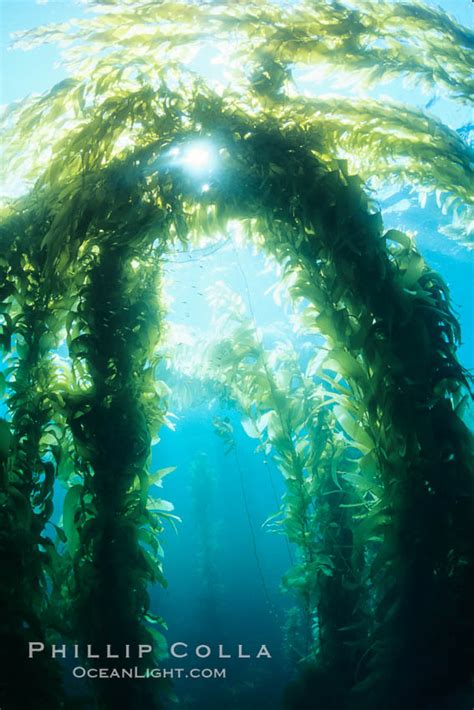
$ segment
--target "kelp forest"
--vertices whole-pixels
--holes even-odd
[[[1,115],[4,183],[0,223],[0,324],[2,408],[0,414],[1,710],[160,710],[166,708],[237,710],[470,710],[474,704],[474,488],[470,373],[457,351],[462,339],[458,314],[442,271],[427,257],[404,217],[384,210],[386,196],[399,195],[429,223],[430,238],[467,260],[472,246],[472,125],[456,130],[436,114],[437,101],[465,112],[471,99],[474,34],[440,7],[415,0],[356,0],[248,1],[86,0],[67,20],[28,29],[11,39],[14,53],[49,45],[58,49],[65,77],[46,91],[9,104]],[[188,607],[203,620],[195,640],[207,651],[191,662],[223,667],[229,655],[236,672],[197,691],[168,672],[145,678],[148,669],[174,668],[187,662],[171,648],[195,647],[176,626]],[[177,303],[186,308],[182,287],[201,307],[196,321],[173,318]],[[229,631],[233,616],[257,600],[246,620]],[[206,420],[205,437],[182,426]],[[269,301],[271,315],[262,323],[262,303]],[[393,99],[387,86],[407,86]]]

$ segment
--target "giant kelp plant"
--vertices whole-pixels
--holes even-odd
[[[349,700],[349,692],[353,684],[353,672],[368,634],[368,587],[360,565],[362,557],[370,554],[363,535],[359,546],[356,539],[362,524],[370,524],[370,511],[376,500],[376,483],[358,475],[359,459],[364,453],[353,440],[348,441],[327,405],[326,398],[337,399],[338,395],[317,385],[311,375],[311,363],[305,374],[301,369],[298,355],[290,342],[281,341],[271,349],[264,348],[260,332],[246,314],[242,299],[223,283],[218,283],[207,292],[215,310],[212,332],[219,334],[208,343],[203,337],[201,349],[183,344],[174,349],[173,365],[181,377],[198,378],[206,382],[209,395],[213,394],[223,403],[237,408],[243,417],[242,424],[247,435],[258,441],[258,449],[271,459],[283,477],[285,490],[278,510],[266,523],[271,529],[284,534],[295,550],[296,560],[290,555],[292,565],[283,581],[284,587],[295,593],[299,605],[290,612],[293,623],[293,634],[288,635],[287,644],[300,663],[317,670],[318,684],[314,695],[324,707],[342,708]],[[228,423],[221,435],[234,447]],[[352,507],[358,508],[357,517],[349,511]],[[201,388],[195,388],[198,401]],[[329,380],[337,387],[337,380]],[[334,687],[335,676],[339,683]]]
[[[443,279],[423,260],[411,237],[397,230],[384,231],[381,214],[366,185],[410,184],[422,200],[434,190],[453,222],[445,231],[469,247],[471,152],[463,137],[423,111],[393,102],[319,98],[317,77],[334,70],[370,85],[402,76],[463,103],[470,97],[472,34],[444,13],[416,2],[330,0],[298,3],[155,2],[144,0],[90,0],[86,18],[25,33],[17,44],[60,43],[69,77],[43,96],[33,96],[8,108],[2,117],[7,185],[22,193],[4,200],[0,224],[2,347],[7,415],[0,428],[2,578],[0,584],[2,639],[2,708],[68,707],[55,661],[34,666],[25,655],[26,641],[59,638],[104,647],[153,641],[157,655],[163,652],[162,620],[149,614],[149,584],[164,581],[158,535],[171,506],[156,498],[153,486],[163,473],[149,471],[151,443],[166,418],[167,389],[156,377],[163,317],[159,285],[163,259],[169,249],[219,238],[235,228],[279,262],[295,302],[304,301],[303,327],[326,337],[325,406],[360,453],[356,483],[371,493],[370,511],[358,530],[357,546],[367,554],[351,559],[354,594],[371,584],[372,624],[361,623],[344,658],[347,706],[379,709],[463,707],[472,690],[474,659],[474,502],[471,436],[460,415],[469,382],[455,355],[460,333]],[[168,691],[164,685],[111,680],[97,683],[91,690],[96,708],[161,707]],[[333,707],[338,675],[330,676],[322,696],[322,670],[316,657],[287,697],[293,708]],[[61,523],[50,524],[55,476],[68,487]],[[343,515],[337,503],[314,510],[322,528]],[[214,76],[198,69],[207,59],[226,61],[226,71]],[[324,415],[307,428],[306,436],[326,441]],[[330,583],[343,598],[336,573]]]

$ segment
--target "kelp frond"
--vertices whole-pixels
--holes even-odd
[[[153,121],[153,114],[165,116],[165,134],[183,112],[190,112],[190,128],[196,121],[192,106],[203,80],[223,98],[222,109],[231,113],[236,105],[249,117],[261,113],[263,120],[305,126],[314,133],[315,146],[322,146],[330,159],[346,157],[364,179],[375,178],[377,186],[389,182],[413,184],[423,192],[435,190],[446,194],[446,206],[455,209],[456,229],[446,232],[470,244],[466,203],[471,203],[472,153],[462,138],[434,117],[415,109],[384,101],[307,97],[300,81],[290,86],[289,68],[303,62],[319,71],[329,63],[339,69],[362,72],[370,84],[379,82],[382,77],[408,76],[418,78],[431,87],[445,87],[454,96],[467,98],[471,92],[468,50],[473,41],[471,34],[442,12],[416,3],[362,3],[357,10],[341,2],[309,3],[285,8],[275,4],[215,4],[165,3],[152,6],[138,2],[101,4],[96,16],[26,33],[21,43],[59,42],[72,75],[43,96],[31,98],[7,110],[3,120],[8,171],[7,184],[25,188],[44,171],[43,184],[54,183],[62,172],[70,176],[89,170],[92,164],[103,166],[130,145],[137,149],[161,138],[163,121]],[[225,74],[216,81],[191,58],[205,49],[212,37],[212,52],[222,52],[229,64]],[[193,66],[194,76],[186,72]],[[34,130],[35,141],[28,140]],[[226,40],[233,36],[232,47]]]

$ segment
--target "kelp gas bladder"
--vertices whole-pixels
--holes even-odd
[[[161,258],[172,245],[227,232],[230,222],[239,220],[250,239],[281,262],[295,299],[307,299],[306,327],[327,336],[331,368],[341,374],[349,389],[336,414],[349,439],[364,451],[359,475],[376,479],[383,493],[365,528],[366,541],[377,539],[381,548],[367,571],[374,585],[373,604],[376,621],[353,674],[352,707],[429,708],[468,691],[472,681],[474,621],[474,508],[471,437],[459,414],[467,379],[454,354],[460,333],[443,280],[429,268],[408,236],[395,230],[384,233],[381,217],[348,162],[338,159],[338,131],[319,114],[314,124],[285,91],[292,59],[313,65],[335,62],[374,81],[374,71],[395,75],[409,72],[426,82],[433,80],[462,100],[468,95],[467,49],[473,38],[442,13],[418,6],[363,2],[358,13],[338,2],[284,9],[272,4],[204,5],[185,3],[151,5],[133,1],[99,3],[102,13],[80,23],[39,31],[36,38],[63,40],[74,75],[43,97],[30,99],[7,112],[4,121],[13,178],[36,180],[28,194],[5,205],[0,226],[4,370],[13,441],[2,463],[2,543],[7,573],[1,581],[2,627],[18,651],[3,661],[5,704],[31,707],[42,696],[51,708],[65,706],[55,665],[48,663],[28,689],[17,682],[21,649],[26,639],[60,636],[96,644],[153,643],[157,656],[164,650],[159,620],[149,615],[148,584],[163,581],[158,536],[170,505],[154,498],[152,484],[161,474],[148,471],[151,441],[166,418],[166,387],[155,379],[156,351],[162,318],[158,285]],[[467,175],[466,145],[442,126],[432,142],[421,123],[408,140],[393,141],[395,158],[411,150],[410,170],[423,190],[448,190],[465,204],[456,219],[463,221],[470,196],[456,184],[455,174]],[[210,36],[235,34],[240,51],[248,58],[248,80],[241,74],[234,91],[213,89],[179,65],[191,44]],[[159,707],[164,686],[110,680],[94,687],[97,707]],[[362,161],[364,177],[398,171],[375,131],[346,146]],[[414,54],[385,31],[380,10],[411,30],[414,40],[442,53],[449,72],[427,51]],[[48,526],[53,474],[68,482],[62,523],[53,542]],[[318,675],[310,671],[295,692],[295,708],[317,705]],[[448,160],[453,150],[453,181],[430,168],[432,161]],[[395,106],[376,118],[389,132],[398,130]],[[70,360],[62,361],[54,349],[66,337]],[[416,147],[428,140],[433,148],[426,161]],[[309,21],[303,37],[298,12]],[[399,115],[408,130],[409,111]],[[376,50],[366,37],[383,41]],[[164,62],[163,45],[173,50]]]

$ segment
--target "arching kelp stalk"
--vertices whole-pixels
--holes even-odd
[[[264,234],[271,234],[272,251],[296,270],[296,291],[313,303],[315,325],[329,337],[332,359],[351,386],[351,407],[357,417],[345,417],[345,428],[352,437],[366,447],[368,459],[375,457],[385,489],[372,530],[384,539],[384,584],[379,586],[380,630],[372,641],[373,691],[369,696],[375,707],[387,702],[429,704],[449,693],[454,681],[462,687],[469,683],[470,652],[465,635],[473,620],[459,619],[458,608],[469,609],[466,591],[471,586],[472,530],[472,474],[469,467],[470,435],[456,413],[457,396],[466,379],[453,354],[458,334],[443,282],[426,265],[406,238],[392,232],[383,237],[379,214],[371,212],[358,180],[340,170],[325,172],[291,141],[283,146],[277,133],[264,138],[257,133],[246,145],[255,141],[254,161],[264,140],[275,169],[268,187],[271,203],[265,203],[273,216],[265,222]],[[402,247],[386,245],[391,237],[403,241]],[[446,667],[445,647],[451,648],[451,663]],[[443,597],[443,614],[436,613],[436,606]],[[315,191],[308,191],[308,177]]]
[[[7,206],[2,216],[2,252],[9,260],[12,227],[20,218],[22,251],[45,282],[61,284],[70,305],[69,350],[82,380],[64,396],[64,411],[75,442],[77,482],[65,501],[64,527],[74,565],[74,636],[96,643],[148,640],[146,584],[160,578],[160,567],[150,554],[160,523],[146,507],[151,478],[146,472],[151,436],[165,416],[154,382],[153,353],[160,329],[160,307],[155,284],[157,262],[176,239],[186,243],[228,232],[236,219],[248,237],[280,262],[294,298],[307,300],[304,327],[326,335],[329,352],[326,367],[342,377],[334,388],[335,415],[349,440],[363,453],[360,468],[380,490],[358,544],[377,542],[376,559],[367,558],[366,572],[374,586],[372,603],[376,621],[357,671],[352,703],[377,710],[432,709],[472,689],[474,618],[474,506],[471,438],[458,410],[468,383],[455,355],[460,331],[443,280],[429,268],[409,237],[396,229],[384,234],[381,216],[364,191],[362,182],[341,158],[341,146],[356,151],[365,178],[396,171],[406,155],[407,141],[397,141],[396,107],[371,115],[394,136],[395,162],[376,139],[363,137],[363,149],[341,135],[344,120],[352,132],[361,112],[341,103],[339,117],[307,124],[285,90],[291,58],[318,65],[329,61],[329,46],[335,60],[362,74],[376,57],[384,76],[412,74],[417,78],[438,83],[461,100],[469,87],[466,53],[473,37],[441,13],[401,3],[395,17],[421,47],[436,46],[437,58],[392,39],[377,19],[380,6],[386,21],[388,4],[364,3],[360,14],[337,2],[302,7],[309,35],[289,10],[243,4],[232,13],[227,6],[150,5],[132,0],[81,24],[56,29],[48,36],[74,41],[68,52],[78,57],[77,77],[58,86],[47,98],[33,99],[6,114],[7,135],[22,167],[11,169],[15,178],[39,178],[29,195]],[[202,39],[201,22],[214,38],[234,28],[252,65],[248,80],[240,73],[239,93],[213,90],[171,60],[183,60],[182,45]],[[462,140],[453,140],[456,168],[431,172],[431,161],[446,161],[450,132],[442,129],[442,138],[411,162],[408,173],[422,190],[439,188],[468,201],[464,188],[469,174],[468,151]],[[113,708],[118,702],[160,704],[132,682],[120,698],[113,682],[95,687],[100,708]],[[208,166],[198,181],[186,161],[188,147],[195,139],[212,146],[215,170]],[[13,441],[25,443],[20,402],[12,402]],[[38,470],[41,439],[25,445],[29,471]],[[39,483],[46,513],[50,487],[45,466]],[[18,513],[14,490],[6,485],[4,502]],[[37,542],[26,519],[20,526],[28,538],[29,552]],[[302,694],[311,707],[317,687],[310,680]],[[20,583],[24,617],[29,579],[26,571]],[[171,8],[186,31],[181,35],[169,24]],[[428,135],[418,125],[411,139],[422,146]],[[9,279],[19,293],[24,277],[17,269]],[[4,316],[5,330],[20,333],[22,322],[12,323]],[[39,401],[43,427],[50,416]],[[97,56],[87,52],[87,43],[99,50]],[[113,31],[99,32],[112,19]],[[161,51],[171,44],[177,56]],[[51,324],[57,337],[60,321]]]
[[[465,105],[472,94],[472,63],[473,33],[437,8],[403,2],[361,2],[356,9],[339,0],[283,6],[275,2],[207,3],[169,2],[151,5],[145,0],[88,0],[96,16],[23,33],[17,40],[18,47],[27,48],[50,42],[60,42],[71,77],[54,87],[47,96],[30,98],[5,113],[4,123],[9,186],[39,176],[48,166],[50,156],[69,147],[69,160],[46,176],[54,182],[64,170],[82,170],[78,141],[69,142],[72,130],[89,126],[96,143],[87,150],[96,158],[116,155],[122,148],[137,142],[161,111],[149,116],[147,108],[151,90],[156,91],[166,76],[175,87],[177,77],[186,75],[191,58],[202,51],[229,69],[215,80],[205,75],[206,82],[246,110],[266,113],[268,120],[283,123],[296,121],[310,131],[316,126],[312,147],[331,157],[349,157],[351,168],[366,178],[399,183],[402,177],[418,190],[423,203],[429,191],[438,190],[454,224],[446,232],[468,245],[472,245],[472,196],[468,181],[472,176],[472,151],[461,136],[432,115],[397,102],[321,97],[321,82],[344,75],[349,83],[371,88],[395,79],[407,79],[437,99],[440,94]],[[91,121],[91,106],[99,106],[101,115],[107,114],[108,124]],[[32,124],[35,128],[35,146],[28,143]],[[175,93],[171,100],[175,105],[183,97]]]
[[[381,640],[373,638],[367,658],[375,666],[373,700],[377,704],[389,685],[395,703],[419,693],[420,702],[429,701],[457,681],[461,685],[468,681],[470,662],[464,640],[469,618],[460,625],[456,609],[468,606],[471,543],[471,479],[468,470],[468,433],[455,411],[452,398],[466,380],[454,354],[458,328],[449,308],[445,288],[404,235],[392,232],[383,238],[380,215],[371,211],[358,179],[345,173],[343,165],[326,166],[305,149],[305,135],[294,128],[285,132],[246,120],[242,113],[225,114],[217,99],[195,99],[195,118],[209,134],[219,132],[226,178],[214,186],[203,205],[188,216],[189,230],[238,218],[259,217],[248,223],[256,237],[294,275],[296,296],[303,295],[313,304],[305,319],[329,338],[331,357],[351,387],[351,408],[358,417],[344,416],[344,427],[367,451],[367,459],[378,467],[385,490],[372,530],[386,541],[385,583],[380,589]],[[164,190],[199,201],[191,181],[177,169],[166,166],[152,172],[148,190]],[[456,671],[446,674],[443,649],[450,639],[457,639],[451,658],[456,660]],[[175,197],[171,199],[176,229],[185,237],[186,220]],[[413,679],[412,649],[425,657],[425,666],[417,665],[422,678]],[[111,316],[104,312],[88,323],[92,340],[102,317],[104,329]],[[150,234],[154,211],[148,206],[141,234]],[[161,165],[153,148],[145,152],[149,166]],[[433,621],[436,599],[443,598],[444,614]],[[413,548],[423,550],[426,566],[415,563]],[[386,599],[392,599],[390,623],[384,622]],[[432,548],[433,536],[441,533],[444,544]],[[91,360],[95,371],[105,377],[104,366]],[[101,301],[85,300],[92,313]],[[388,245],[391,236],[403,244]],[[419,509],[426,511],[423,517],[413,515]],[[434,635],[443,642],[434,647]],[[112,247],[111,259],[119,259]],[[60,264],[53,255],[51,265]]]

